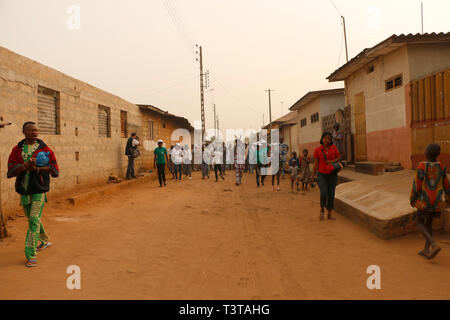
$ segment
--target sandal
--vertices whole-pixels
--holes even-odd
[[[50,242],[46,242],[48,243],[43,244],[45,243],[41,243],[41,244],[37,246],[36,251],[41,251],[51,246],[53,244]]]
[[[27,266],[25,267],[33,267],[37,266],[37,260],[35,259],[28,259],[25,265]]]

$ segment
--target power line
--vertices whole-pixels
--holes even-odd
[[[189,50],[192,54],[194,53],[193,42],[192,42],[186,29],[183,24],[178,17],[177,13],[173,7],[172,8],[171,4],[169,0],[161,0],[172,22],[176,28],[180,35],[183,41]]]
[[[341,45],[339,55],[338,63],[337,64],[337,68],[339,67],[340,63],[341,56],[342,54],[344,39],[344,33],[342,30]]]
[[[332,0],[329,0],[330,2],[334,7],[340,16],[344,16],[343,15],[339,10]]]
[[[190,81],[195,78],[199,77],[199,75],[196,75],[188,79],[186,79],[180,82],[162,89],[156,91],[142,96],[138,97],[133,100],[140,100],[140,99],[149,97],[153,95],[157,94],[172,88],[177,87]]]
[[[242,103],[243,106],[257,113],[261,114],[263,113],[259,111],[254,109],[253,108],[246,105],[244,103],[242,100],[230,92],[215,76],[212,75],[213,79],[227,92],[230,96],[241,103]]]

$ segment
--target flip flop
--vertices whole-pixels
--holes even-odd
[[[436,247],[435,249],[431,251],[428,257],[429,260],[434,258],[441,250],[441,248],[440,247]]]
[[[27,267],[33,267],[37,266],[37,260],[35,259],[28,259],[25,265]]]
[[[51,246],[53,244],[50,242],[45,243],[47,244],[41,243],[41,244],[37,246],[36,250],[39,251],[41,251]]]

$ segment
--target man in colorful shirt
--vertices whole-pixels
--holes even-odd
[[[168,163],[168,154],[166,148],[163,147],[163,142],[162,140],[158,140],[158,147],[154,149],[154,168],[157,167],[158,177],[160,186],[161,188],[164,182],[164,186],[166,186],[165,170],[166,160]]]
[[[12,150],[8,160],[8,168],[7,177],[10,178],[16,177],[15,189],[21,196],[21,203],[28,221],[28,228],[25,245],[26,267],[33,267],[37,265],[37,252],[45,249],[51,245],[51,243],[41,221],[42,214],[45,202],[47,202],[46,194],[50,189],[50,177],[58,177],[59,171],[55,155],[51,149],[41,140],[37,139],[38,135],[38,128],[34,122],[26,122],[23,126],[23,131],[25,138],[16,145]],[[38,166],[36,162],[36,157],[41,152],[48,154],[48,163],[44,166]],[[38,241],[42,242],[38,247]]]
[[[440,217],[441,213],[445,207],[445,193],[450,195],[450,186],[446,171],[446,167],[437,160],[441,150],[439,144],[429,144],[426,149],[425,154],[427,161],[421,162],[418,166],[415,178],[413,182],[410,198],[411,206],[417,208],[416,216],[420,232],[422,233],[426,240],[424,249],[419,251],[419,255],[431,260],[441,249],[432,237],[432,219]]]

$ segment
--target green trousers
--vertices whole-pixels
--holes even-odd
[[[25,244],[25,255],[27,259],[35,259],[37,255],[36,250],[39,240],[44,243],[47,243],[49,239],[41,222],[41,218],[45,202],[42,196],[41,201],[37,201],[32,199],[30,204],[24,204],[23,206],[25,214],[28,220],[28,227]]]

